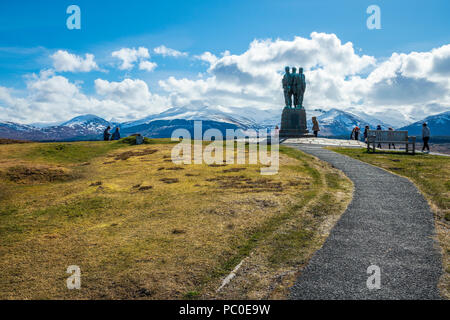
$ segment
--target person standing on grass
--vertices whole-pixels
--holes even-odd
[[[110,132],[111,128],[109,125],[104,131],[103,135],[104,139],[104,141],[109,141],[110,139],[111,134]]]
[[[318,122],[316,117],[312,117],[313,127],[312,129],[314,133],[314,135],[317,139],[318,136],[318,133],[320,130]]]
[[[428,153],[430,152],[430,148],[428,143],[430,139],[431,133],[429,128],[426,123],[423,123],[422,133],[423,145],[422,151],[425,152],[425,149],[427,149],[426,153]]]
[[[120,140],[120,136],[119,127],[116,127],[116,128],[113,134],[112,135],[111,141],[112,140]]]
[[[380,131],[382,130],[381,125],[377,125],[377,129],[375,130]],[[381,143],[378,143],[378,144],[377,148],[381,149],[382,148]]]
[[[394,131],[395,130],[391,127],[390,126],[388,130],[390,131]],[[396,145],[392,143],[393,149],[396,149],[395,146]],[[391,149],[391,143],[389,143],[389,149]]]

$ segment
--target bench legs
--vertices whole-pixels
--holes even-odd
[[[406,153],[409,153],[410,146],[412,143],[412,154],[415,155],[415,149],[416,147],[415,140],[414,138],[411,142],[407,141],[405,143],[406,148]],[[370,152],[372,148],[372,152],[375,153],[376,151],[376,145],[377,141],[367,141],[367,152]],[[389,145],[389,150],[390,148],[390,143]],[[380,142],[377,143],[380,144]],[[395,147],[394,148],[395,150]]]

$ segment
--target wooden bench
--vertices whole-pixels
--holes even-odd
[[[387,130],[389,131],[381,130],[368,130],[367,141],[367,151],[370,151],[371,145],[372,143],[372,149],[374,153],[376,149],[376,144],[386,143],[391,144],[406,144],[406,153],[410,152],[409,151],[409,145],[412,145],[412,154],[415,154],[416,136],[408,136],[408,131],[395,131]]]

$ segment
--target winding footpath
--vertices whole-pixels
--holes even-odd
[[[353,181],[355,189],[353,199],[348,208],[334,227],[322,248],[316,252],[308,264],[302,271],[295,284],[291,289],[290,299],[441,299],[437,285],[442,272],[441,256],[437,243],[433,240],[434,232],[434,218],[427,202],[419,191],[409,180],[368,164],[317,146],[295,144],[290,146],[301,150],[329,163],[346,174]],[[381,288],[369,290],[366,283],[370,275],[366,272],[370,265],[377,265],[381,271]]]

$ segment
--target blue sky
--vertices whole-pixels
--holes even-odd
[[[197,79],[199,73],[205,73],[211,65],[193,57],[208,51],[218,57],[227,50],[233,55],[244,55],[252,41],[266,39],[291,41],[296,37],[309,38],[312,32],[334,34],[343,43],[352,42],[356,55],[366,55],[376,58],[378,63],[390,58],[393,53],[429,52],[450,42],[450,2],[445,0],[412,1],[352,0],[345,1],[323,0],[312,1],[288,0],[280,1],[254,0],[202,1],[198,0],[180,1],[140,1],[136,0],[118,1],[31,1],[0,1],[0,86],[17,91],[18,97],[26,95],[27,80],[30,74],[53,68],[50,56],[60,49],[82,57],[87,53],[93,54],[99,68],[90,72],[65,72],[60,74],[80,87],[83,94],[96,95],[94,81],[100,78],[110,81],[122,81],[127,78],[144,80],[152,93],[164,94],[159,82],[172,77],[179,79]],[[122,48],[148,47],[150,60],[158,65],[151,73],[136,68],[121,71],[111,53]],[[66,7],[76,3],[81,9],[82,30],[67,30],[66,25]],[[381,9],[382,30],[369,30],[366,26],[366,7],[376,3]],[[154,54],[153,49],[161,45],[187,53],[182,59]]]

